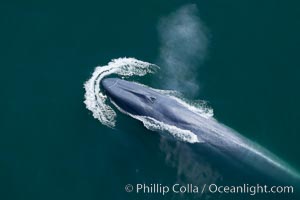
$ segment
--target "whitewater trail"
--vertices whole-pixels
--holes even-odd
[[[96,67],[90,79],[86,81],[84,85],[85,91],[85,98],[84,102],[87,109],[93,113],[93,117],[99,120],[102,124],[112,128],[115,127],[116,121],[116,113],[111,106],[108,105],[108,97],[101,90],[100,84],[102,79],[113,74],[120,76],[123,78],[134,76],[146,76],[144,75],[155,73],[159,67],[153,64],[135,59],[136,58],[117,58],[119,59],[114,59],[106,65]],[[177,139],[191,143],[200,142],[195,134],[190,131],[181,129],[174,126],[168,125],[151,118],[144,116],[136,116],[130,115],[130,116],[143,122],[144,126],[148,129],[167,133]],[[185,100],[180,93],[170,90],[155,90],[158,92],[170,96],[185,106],[192,111],[206,118],[213,117],[213,110],[207,106],[204,101],[192,102]],[[118,110],[124,113],[119,107],[115,105]]]
[[[155,65],[132,58],[121,58],[117,59],[114,59],[105,66],[100,66],[96,67],[93,73],[91,78],[85,82],[84,87],[86,92],[85,95],[85,99],[84,103],[86,104],[86,108],[93,112],[93,117],[99,120],[103,124],[109,127],[115,127],[115,121],[116,113],[107,103],[107,96],[101,91],[100,87],[100,83],[103,78],[109,75],[114,74],[119,75],[124,77],[137,76],[143,76],[149,73],[154,73],[157,67]]]

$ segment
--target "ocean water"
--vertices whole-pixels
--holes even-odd
[[[300,113],[299,75],[300,15],[298,2],[267,1],[259,2],[242,0],[218,1],[160,1],[124,1],[74,2],[64,3],[32,1],[28,2],[0,2],[1,42],[1,102],[2,106],[0,140],[0,199],[158,199],[232,199],[227,195],[205,196],[190,194],[169,194],[165,196],[158,194],[143,195],[125,192],[126,184],[147,183],[159,183],[167,185],[178,183],[185,184],[195,182],[203,184],[197,167],[208,169],[212,180],[219,175],[211,172],[192,151],[181,142],[171,141],[158,133],[148,130],[138,121],[118,112],[116,127],[112,129],[100,123],[86,107],[84,100],[85,89],[83,85],[91,76],[95,67],[105,65],[112,59],[125,56],[160,65],[161,70],[153,75],[131,79],[162,90],[170,88],[167,63],[161,62],[162,43],[159,33],[159,21],[182,6],[192,2],[198,9],[198,13],[205,27],[208,40],[205,57],[193,69],[193,83],[200,87],[195,91],[191,85],[180,88],[186,97],[208,101],[214,112],[214,118],[271,151],[298,171],[300,170],[299,149],[298,145],[300,129],[299,125]],[[294,195],[264,195],[263,199],[293,199]],[[234,195],[234,199],[261,198],[263,196]]]

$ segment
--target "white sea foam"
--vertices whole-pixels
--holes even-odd
[[[144,86],[142,87],[147,87],[159,93],[167,96],[175,100],[184,106],[188,109],[196,113],[205,118],[209,118],[213,117],[213,109],[209,106],[208,105],[206,101],[202,100],[189,100],[183,97],[183,96],[180,92],[173,90],[163,90],[151,88],[148,86],[138,83],[137,84]]]
[[[154,73],[156,67],[152,64],[138,60],[134,58],[120,58],[118,59],[114,59],[105,66],[100,66],[96,67],[90,79],[84,83],[84,87],[86,92],[85,95],[85,99],[84,103],[86,104],[86,108],[93,112],[93,117],[99,120],[103,124],[109,127],[115,127],[115,121],[116,113],[107,103],[107,96],[101,91],[100,87],[100,83],[103,78],[107,76],[112,74],[116,74],[124,77],[135,76],[143,76],[149,73]]]
[[[135,119],[136,119],[142,122],[145,127],[150,130],[168,134],[181,141],[192,143],[196,143],[203,142],[198,138],[196,134],[195,134],[189,130],[182,129],[172,125],[166,124],[155,119],[147,116],[140,116],[134,115],[125,111],[121,108],[114,102],[111,99],[111,101],[117,109],[123,113],[128,115]]]
[[[86,91],[85,96],[85,100],[86,108],[93,112],[93,117],[99,120],[102,124],[112,128],[115,127],[116,119],[116,112],[107,103],[107,97],[101,90],[100,83],[103,78],[109,75],[114,74],[124,77],[137,76],[143,76],[149,73],[154,73],[158,67],[150,63],[141,61],[134,58],[118,58],[120,59],[115,59],[110,62],[105,66],[100,66],[96,67],[90,79],[85,82],[84,87]],[[131,116],[132,117],[141,121],[147,129],[151,130],[156,131],[167,133],[173,136],[174,138],[191,143],[200,142],[200,140],[195,134],[188,130],[184,130],[179,128],[175,126],[169,125],[149,117],[145,116],[136,116],[123,111],[116,105],[115,105],[120,111]],[[157,92],[164,94],[174,99],[183,104],[186,108],[191,110],[197,113],[206,118],[213,116],[213,111],[204,104],[203,103],[199,104],[195,103],[192,104],[183,98],[181,94],[175,91],[169,90],[160,90],[156,89]]]

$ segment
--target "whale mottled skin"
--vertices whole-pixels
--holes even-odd
[[[194,149],[209,158],[214,157],[213,161],[216,167],[227,172],[233,173],[247,183],[248,180],[253,179],[255,183],[298,184],[300,183],[298,174],[285,165],[285,164],[269,152],[245,138],[233,130],[220,123],[213,118],[207,118],[189,109],[183,104],[175,99],[158,91],[140,84],[116,78],[107,78],[102,80],[101,84],[108,97],[120,108],[131,115],[140,116],[146,116],[169,125],[175,126],[181,129],[188,130],[195,134],[200,142],[198,143],[190,144]],[[243,173],[243,179],[235,173]]]

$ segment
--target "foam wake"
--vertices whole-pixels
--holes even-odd
[[[124,77],[139,76],[143,76],[150,73],[154,73],[159,67],[150,63],[141,61],[134,58],[120,58],[118,59],[114,59],[105,66],[100,66],[96,67],[90,79],[84,83],[85,93],[85,98],[84,102],[87,108],[93,113],[93,117],[99,120],[104,125],[111,127],[115,127],[116,119],[116,113],[108,103],[108,98],[101,90],[100,83],[103,78],[112,74],[114,74]],[[125,112],[128,115],[142,122],[147,129],[168,134],[179,140],[192,143],[200,142],[195,134],[188,130],[184,130],[174,126],[169,125],[145,116],[136,116]],[[199,114],[203,117],[208,118],[213,116],[213,110],[207,106],[204,101],[199,101],[195,102],[184,99],[180,93],[170,90],[155,90],[158,92],[173,98],[192,111]],[[117,109],[124,113],[116,104],[115,106]],[[144,85],[143,85],[145,87],[149,87]]]
[[[107,96],[101,91],[100,84],[101,80],[105,77],[112,74],[116,74],[124,77],[137,76],[143,76],[149,73],[154,73],[157,67],[153,64],[141,61],[134,58],[121,58],[117,59],[114,59],[105,66],[100,66],[96,67],[90,79],[84,83],[85,92],[85,98],[84,103],[86,104],[86,108],[93,112],[93,117],[99,120],[103,124],[109,127],[114,127],[115,125],[116,112],[107,104]]]
[[[177,139],[181,141],[192,143],[196,143],[201,142],[198,138],[196,134],[195,134],[189,130],[185,130],[172,125],[166,124],[155,119],[147,116],[142,116],[134,115],[125,111],[118,106],[115,102],[111,101],[118,110],[125,114],[130,116],[135,119],[141,121],[146,128],[153,131],[157,131],[167,135],[169,136],[170,135]]]

